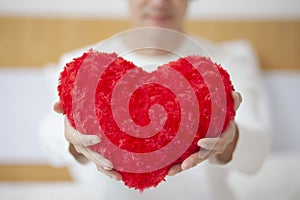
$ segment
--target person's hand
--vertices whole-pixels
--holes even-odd
[[[116,180],[121,180],[122,178],[120,174],[116,171],[113,168],[113,166],[111,162],[105,158],[100,154],[89,149],[88,146],[91,146],[99,143],[102,140],[96,135],[89,135],[83,134],[73,128],[70,124],[67,118],[65,116],[65,136],[66,140],[70,143],[69,150],[70,152],[74,157],[77,161],[83,164],[89,161],[92,161],[96,166],[98,170],[99,171],[112,178]],[[63,113],[64,111],[62,107],[60,102],[56,102],[53,109],[58,113]]]
[[[201,150],[191,155],[187,158],[180,164],[172,166],[167,175],[172,176],[184,170],[191,168],[208,159],[210,161],[214,163],[223,164],[228,163],[232,159],[232,155],[235,149],[236,144],[238,140],[238,129],[236,124],[234,120],[232,120],[226,130],[222,133],[220,137],[212,138],[206,138],[200,139],[197,143],[201,148]],[[235,112],[242,102],[242,98],[239,92],[231,92],[234,99],[234,106]]]

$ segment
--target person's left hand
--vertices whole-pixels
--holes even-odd
[[[220,137],[212,138],[205,138],[201,139],[196,143],[201,147],[200,151],[194,153],[187,158],[180,164],[175,165],[171,167],[168,173],[169,176],[172,176],[184,170],[191,168],[208,159],[210,161],[214,163],[223,164],[228,163],[232,159],[232,155],[234,151],[236,144],[238,140],[238,129],[236,124],[234,120],[232,120],[226,130],[222,133]],[[242,98],[239,92],[231,92],[234,99],[234,107],[235,111],[237,110],[242,101]]]

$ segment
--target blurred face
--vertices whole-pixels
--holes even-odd
[[[183,31],[183,24],[187,8],[188,0],[130,0],[129,5],[131,20],[135,28],[142,27],[160,27],[167,28],[179,31]]]

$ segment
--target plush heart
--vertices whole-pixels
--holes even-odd
[[[189,56],[163,65],[150,74],[114,53],[103,53],[90,50],[66,65],[60,76],[60,82],[58,89],[61,103],[72,126],[84,134],[97,134],[102,139],[100,143],[89,148],[100,153],[112,162],[115,168],[122,176],[122,180],[127,186],[141,191],[152,186],[156,187],[160,182],[164,180],[170,168],[174,165],[180,163],[190,155],[200,149],[196,142],[203,137],[217,137],[224,131],[235,115],[233,98],[231,94],[234,89],[231,83],[229,75],[221,66],[214,63],[208,58],[200,56]]]

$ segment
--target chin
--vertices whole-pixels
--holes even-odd
[[[165,21],[154,20],[148,19],[150,20],[145,20],[144,24],[143,22],[143,27],[155,27],[166,28],[176,30],[176,29],[173,22],[169,20],[163,20]]]

